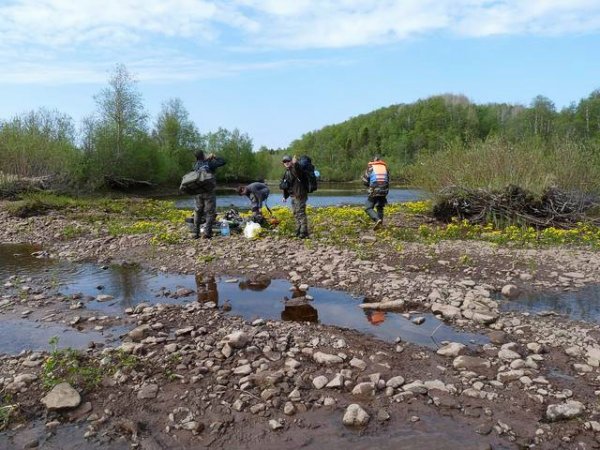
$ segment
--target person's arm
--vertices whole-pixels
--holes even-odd
[[[213,171],[219,167],[220,167],[226,164],[226,160],[222,158],[217,156],[210,156],[208,160],[209,170]]]

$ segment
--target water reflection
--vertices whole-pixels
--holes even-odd
[[[310,299],[302,291],[294,290],[288,281],[269,278],[263,275],[250,278],[242,278],[233,283],[228,279],[214,274],[176,275],[142,270],[138,267],[114,265],[103,269],[92,264],[64,266],[59,276],[62,285],[60,289],[64,295],[81,294],[86,300],[85,305],[87,309],[100,311],[110,315],[122,314],[123,310],[141,303],[183,304],[196,301],[204,303],[212,302],[218,305],[225,311],[231,309],[231,313],[252,321],[257,318],[321,323],[360,331],[391,342],[399,337],[405,341],[435,347],[443,340],[471,343],[488,342],[483,336],[459,332],[441,322],[431,314],[419,314],[425,318],[423,325],[416,325],[400,314],[375,311],[365,311],[357,306],[364,301],[364,297],[354,297],[345,292],[318,288],[309,288]],[[113,300],[106,302],[95,300],[100,293],[114,296]]]
[[[600,285],[589,285],[577,291],[572,291],[548,293],[531,293],[525,294],[515,299],[509,300],[503,298],[499,298],[501,310],[506,311],[516,311],[536,313],[540,313],[549,311],[568,316],[573,319],[600,322]]]
[[[318,313],[317,309],[310,305],[310,300],[306,296],[305,292],[295,288],[292,292],[291,299],[286,296],[283,298],[284,308],[281,314],[281,319],[285,321],[295,321],[304,322],[302,321],[317,323],[318,321]]]
[[[217,306],[219,303],[219,298],[216,279],[214,275],[198,273],[195,276],[197,291],[197,298],[198,302],[203,303],[213,302]]]
[[[23,275],[33,273],[40,272],[52,266],[54,262],[36,253],[41,252],[41,247],[27,244],[0,244],[0,279],[15,275]]]

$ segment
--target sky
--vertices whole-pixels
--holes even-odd
[[[600,86],[600,0],[124,0],[0,0],[0,121],[43,107],[70,115],[76,123],[98,111],[94,97],[105,87],[117,64],[123,64],[134,78],[152,125],[164,102],[178,97],[201,132],[238,129],[252,138],[255,147],[284,148],[303,134],[391,104],[410,103],[438,94],[463,94],[475,103],[497,102],[527,105],[539,94],[551,99],[558,110],[586,97]]]

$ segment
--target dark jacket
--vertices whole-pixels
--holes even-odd
[[[252,200],[261,203],[267,199],[270,193],[269,187],[265,184],[260,182],[254,182],[246,186],[246,196]]]
[[[291,196],[300,199],[308,197],[308,181],[307,176],[301,169],[297,161],[287,169],[283,176],[280,187],[283,191],[283,195],[285,199]]]
[[[198,160],[195,162],[193,170],[198,171],[203,167],[205,167],[207,171],[212,172],[210,173],[215,173],[216,169],[226,164],[226,162],[223,158],[214,156],[214,158],[210,158],[202,160]]]

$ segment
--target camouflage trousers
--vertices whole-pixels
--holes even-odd
[[[296,235],[299,236],[301,235],[308,236],[308,222],[306,212],[307,197],[301,198],[292,197],[292,209],[296,224]]]
[[[200,230],[202,219],[204,219],[205,229],[205,236],[212,237],[212,229],[216,215],[216,195],[215,190],[211,192],[203,193],[196,195],[196,206],[194,216],[195,233],[197,237],[200,235]]]

